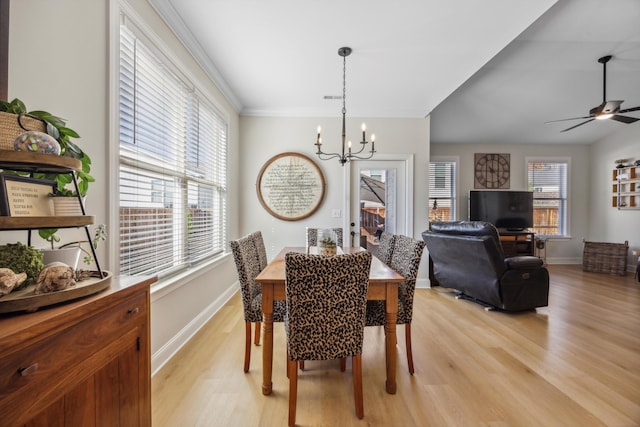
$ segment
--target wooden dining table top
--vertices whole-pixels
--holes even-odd
[[[285,254],[290,252],[305,253],[314,253],[313,247],[310,249],[304,246],[300,247],[284,247],[259,275],[254,280],[259,283],[276,282],[284,282],[286,278],[285,263]],[[369,284],[393,282],[402,282],[405,278],[399,274],[376,257],[374,255],[372,258],[369,277]],[[339,249],[344,253],[353,253],[366,250],[360,247],[344,247]]]

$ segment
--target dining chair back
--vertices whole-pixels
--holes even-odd
[[[312,228],[308,227],[306,230],[306,246],[318,246],[318,231],[323,228]],[[343,246],[343,228],[328,228],[336,234],[336,244],[339,248]]]
[[[239,239],[230,241],[230,245],[236,266],[240,287],[244,318],[245,322],[245,341],[244,372],[248,372],[250,366],[251,344],[251,325],[255,323],[255,344],[258,345],[260,340],[260,330],[262,319],[262,297],[261,286],[253,280],[261,271],[260,263],[255,241],[252,235],[248,235]],[[285,310],[284,301],[274,301],[274,321],[281,322],[284,320]]]
[[[259,264],[261,270],[267,266],[268,262],[265,245],[261,231],[258,230],[250,234],[250,236],[253,240],[256,248]]]
[[[356,415],[360,418],[364,417],[362,383],[362,353],[369,274],[372,255],[366,251],[361,252],[330,256],[289,253],[285,254],[286,286],[286,310],[285,327],[287,339],[287,370],[289,377],[289,426],[295,425],[297,397],[297,362],[308,360],[330,360],[351,357],[352,361],[354,381],[354,396]]]
[[[408,366],[410,374],[414,375],[414,370],[411,341],[411,324],[413,312],[413,303],[417,276],[420,263],[425,245],[424,241],[417,240],[407,236],[400,235],[396,235],[394,241],[392,255],[389,264],[396,272],[403,276],[405,280],[398,285],[398,311],[396,324],[405,324],[405,340]],[[381,326],[385,325],[385,304],[381,301],[368,301],[367,306],[367,311],[366,326]]]
[[[379,243],[377,249],[377,257],[383,262],[388,265],[390,264],[394,248],[396,236],[391,233],[383,231],[379,238]]]

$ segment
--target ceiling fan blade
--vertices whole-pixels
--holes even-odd
[[[633,123],[639,120],[640,120],[640,118],[631,117],[627,116],[624,116],[616,114],[617,115],[613,115],[610,119],[613,120],[628,124]]]
[[[602,109],[601,110],[602,113],[607,114],[614,113],[618,112],[620,105],[624,102],[621,100],[616,100],[612,101],[608,101],[604,104]]]
[[[585,116],[581,117],[578,117],[562,119],[549,121],[544,122],[545,124],[559,122],[573,120],[584,119],[588,119],[592,117],[590,116]]]
[[[565,132],[576,128],[592,121],[596,119],[592,118],[590,118],[590,119],[573,126],[563,130],[560,132]]]
[[[635,111],[640,111],[640,106],[636,106],[638,107],[627,108],[629,109],[620,110],[619,113],[625,113]]]

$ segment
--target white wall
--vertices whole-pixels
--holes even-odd
[[[631,251],[640,249],[640,210],[619,210],[611,206],[612,190],[612,171],[615,167],[614,159],[630,159],[634,161],[640,159],[640,122],[629,125],[620,125],[620,130],[610,137],[600,141],[591,147],[591,157],[587,167],[589,171],[592,198],[589,208],[590,218],[589,225],[590,231],[588,240],[621,243],[629,241],[628,271],[636,267],[637,257],[632,257]]]
[[[273,257],[284,246],[304,246],[306,227],[343,227],[344,218],[333,218],[330,213],[334,209],[340,209],[344,215],[345,210],[343,194],[346,185],[344,169],[336,159],[322,161],[317,159],[314,146],[317,126],[323,126],[323,149],[330,152],[339,151],[341,128],[341,119],[337,110],[335,118],[275,118],[242,117],[240,129],[241,138],[240,147],[244,157],[242,161],[240,215],[241,235],[257,230],[262,231],[269,258]],[[256,182],[260,170],[266,161],[273,156],[288,151],[299,152],[315,160],[323,172],[326,182],[325,200],[317,211],[309,217],[298,221],[284,221],[273,217],[260,205],[256,190]],[[415,238],[421,239],[420,233],[427,228],[429,141],[429,119],[407,119],[353,118],[347,117],[347,138],[352,134],[355,141],[360,134],[360,124],[365,121],[370,132],[375,133],[377,154],[414,154],[413,234]],[[425,287],[428,273],[425,259],[419,270],[419,284]],[[345,230],[345,240],[348,234],[349,230]]]
[[[67,119],[68,125],[78,131],[82,138],[78,142],[89,154],[93,161],[92,175],[96,178],[88,193],[87,210],[100,222],[109,224],[110,239],[98,254],[105,270],[114,270],[117,262],[117,247],[116,231],[118,215],[117,204],[117,133],[110,128],[109,115],[114,104],[109,101],[113,93],[109,83],[111,74],[109,52],[110,45],[117,52],[117,13],[110,19],[111,8],[117,11],[118,1],[101,0],[22,0],[11,2],[10,13],[9,98],[17,97],[25,101],[29,109],[43,109]],[[233,260],[228,255],[216,262],[190,274],[162,284],[163,288],[152,291],[151,318],[151,333],[152,369],[157,370],[237,289],[237,277]],[[190,74],[214,100],[221,112],[229,118],[230,169],[229,183],[230,235],[237,235],[238,183],[238,150],[239,118],[218,90],[145,0],[131,0],[133,8],[171,55],[186,63]],[[20,241],[26,242],[26,232],[0,233],[0,243]],[[110,25],[115,29],[115,38],[110,40]]]
[[[556,264],[581,263],[583,243],[583,238],[590,238],[589,215],[585,215],[590,205],[591,193],[589,189],[589,170],[585,165],[589,164],[590,154],[590,147],[586,145],[554,145],[536,146],[524,144],[500,145],[460,144],[431,144],[431,156],[458,156],[460,160],[459,167],[458,219],[463,220],[468,219],[468,194],[473,188],[474,153],[510,153],[511,163],[511,173],[510,190],[527,190],[527,180],[526,157],[570,157],[570,191],[569,224],[570,239],[551,239],[547,241],[546,258],[547,262]]]

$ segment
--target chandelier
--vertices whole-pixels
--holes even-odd
[[[342,111],[342,124],[341,147],[341,153],[326,153],[322,151],[321,126],[317,127],[317,140],[315,144],[317,151],[316,153],[321,160],[327,160],[337,158],[342,165],[349,161],[356,159],[366,160],[372,157],[375,152],[375,135],[371,134],[371,148],[367,155],[358,155],[363,152],[368,143],[366,139],[366,125],[363,123],[361,128],[362,132],[362,141],[360,141],[361,146],[358,151],[354,151],[351,141],[346,141],[345,121],[346,115],[346,57],[350,55],[353,50],[349,47],[342,47],[338,50],[338,54],[343,58],[343,93],[342,98],[343,102]]]

